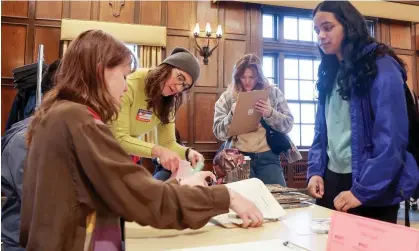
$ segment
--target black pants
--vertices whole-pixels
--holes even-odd
[[[316,204],[336,211],[333,201],[338,194],[343,191],[347,191],[351,189],[352,185],[352,174],[341,174],[333,172],[327,169],[323,178],[324,182],[324,193],[323,198],[316,200]],[[397,205],[392,205],[380,207],[370,207],[362,206],[348,210],[348,214],[349,213],[365,217],[383,221],[397,224],[397,216],[400,205],[396,204]]]

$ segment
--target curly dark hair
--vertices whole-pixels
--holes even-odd
[[[406,73],[406,65],[389,46],[378,42],[370,35],[365,19],[361,13],[348,1],[324,1],[317,6],[313,12],[313,19],[318,11],[333,13],[338,22],[343,26],[344,32],[344,38],[341,47],[343,62],[339,62],[338,58],[334,55],[327,55],[319,48],[321,56],[321,62],[319,66],[318,73],[317,89],[319,92],[319,100],[323,105],[327,95],[332,91],[335,80],[337,76],[338,93],[345,101],[350,99],[352,85],[354,85],[356,95],[362,96],[368,93],[369,89],[377,74],[376,58],[388,55],[395,59]],[[377,46],[368,53],[364,53],[364,47],[376,42]]]
[[[175,117],[175,115],[182,103],[182,93],[175,95],[168,96],[166,97],[162,95],[162,89],[164,84],[171,75],[172,70],[174,67],[168,64],[162,64],[149,71],[147,76],[145,80],[145,92],[147,99],[146,98],[147,105],[147,109],[152,109],[163,125],[170,123]]]

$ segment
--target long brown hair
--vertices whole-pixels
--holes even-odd
[[[135,57],[129,49],[124,44],[108,34],[100,30],[89,30],[82,33],[74,40],[70,44],[62,59],[55,77],[55,87],[44,96],[42,103],[36,112],[29,126],[27,134],[27,143],[29,147],[37,126],[40,122],[47,114],[49,110],[59,102],[65,100],[82,104],[89,107],[98,113],[104,123],[108,122],[112,119],[117,117],[118,109],[114,99],[109,92],[104,77],[104,69],[115,67],[131,60],[136,69],[136,62]]]
[[[269,82],[263,73],[262,64],[261,60],[256,55],[252,54],[247,54],[238,60],[234,68],[233,73],[233,79],[232,83],[229,88],[233,97],[236,97],[238,93],[242,91],[242,87],[241,78],[243,76],[246,69],[251,69],[256,76],[256,81],[255,90],[260,90],[265,89],[269,86]]]
[[[152,109],[163,125],[168,123],[173,120],[176,112],[182,103],[182,93],[175,95],[168,96],[166,97],[162,95],[162,91],[165,83],[171,76],[173,66],[166,64],[162,64],[151,70],[150,70],[145,80],[145,92],[147,99],[146,98],[147,105],[147,109]]]

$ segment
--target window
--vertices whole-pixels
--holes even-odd
[[[307,149],[311,146],[314,136],[314,130],[315,116],[317,108],[317,92],[316,87],[317,73],[320,62],[320,57],[317,42],[317,35],[313,28],[313,23],[311,17],[311,11],[287,8],[264,8],[263,12],[263,70],[265,75],[271,83],[277,84],[283,93],[287,101],[289,107],[294,117],[294,123],[293,130],[288,134],[299,149]],[[368,29],[373,36],[375,22],[372,20],[367,20]]]
[[[135,60],[138,62],[138,53],[137,54],[138,46],[135,44],[125,44],[128,49],[130,49],[130,50],[135,56]],[[134,67],[134,62],[132,62],[132,66],[130,67]],[[138,64],[137,62],[137,66]]]
[[[273,84],[277,84],[277,81],[275,77],[275,68],[276,57],[273,55],[264,55],[262,65],[263,63],[263,70],[265,77],[267,77],[270,83]]]
[[[295,144],[299,146],[310,146],[314,137],[314,128],[317,100],[317,92],[315,86],[317,78],[317,71],[320,61],[315,58],[290,56],[285,56],[283,65],[284,69],[284,86],[283,88],[284,94],[290,109],[294,117],[294,125],[293,129],[289,135]]]
[[[285,16],[283,19],[283,28],[284,26],[283,33],[284,39],[289,40],[294,40],[310,42],[317,42],[317,35],[314,31],[313,22],[311,19],[307,18],[289,16]]]
[[[274,20],[274,16],[272,15],[263,15],[263,37],[266,38],[274,38],[274,24],[275,24]]]
[[[125,44],[127,48],[128,48],[130,49],[133,54],[134,52],[134,55],[137,55],[137,45],[135,44]]]
[[[367,25],[371,36],[374,37],[375,37],[375,32],[374,25],[375,27],[375,22],[371,20],[365,20],[367,21]]]

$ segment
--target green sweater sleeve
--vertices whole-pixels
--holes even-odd
[[[150,158],[152,157],[151,153],[153,148],[156,144],[149,143],[134,137],[130,136],[130,123],[131,125],[130,116],[130,109],[134,102],[134,85],[128,84],[128,89],[127,91],[121,100],[121,109],[118,115],[118,118],[113,122],[112,129],[113,134],[120,143],[122,147],[127,153],[142,157]]]

